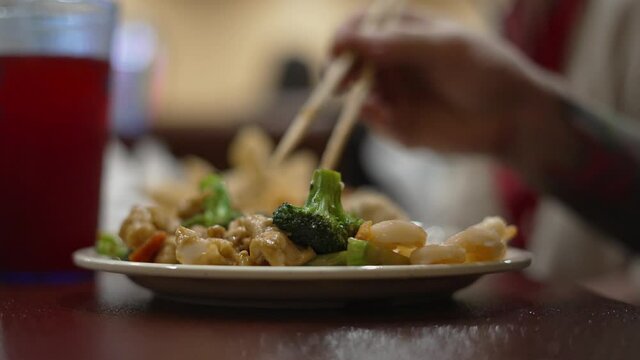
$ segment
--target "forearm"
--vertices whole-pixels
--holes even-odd
[[[640,238],[637,234],[635,222],[640,213],[640,130],[637,124],[631,120],[607,115],[598,114],[553,91],[537,96],[538,101],[522,117],[512,153],[507,156],[507,160],[518,169],[536,186],[560,199],[591,223],[599,227],[636,250],[640,250]]]

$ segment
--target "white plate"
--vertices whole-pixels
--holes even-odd
[[[125,274],[136,283],[153,291],[158,295],[180,300],[221,305],[269,307],[323,307],[340,305],[354,301],[389,301],[393,303],[420,301],[448,296],[457,290],[469,285],[482,275],[523,269],[531,263],[531,254],[526,251],[510,248],[502,261],[451,265],[350,266],[336,267],[310,267],[304,266],[286,267],[220,266],[144,263],[115,260],[99,255],[91,247],[75,251],[73,258],[76,265],[87,269]]]

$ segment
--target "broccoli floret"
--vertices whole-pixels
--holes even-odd
[[[226,227],[230,222],[242,215],[232,207],[230,198],[226,188],[224,182],[220,176],[215,174],[211,174],[204,178],[200,184],[200,191],[206,194],[203,201],[203,212],[195,215],[183,222],[183,226],[188,227],[195,225],[211,226],[216,225],[221,225]]]
[[[299,207],[286,203],[277,208],[273,215],[273,223],[280,229],[287,233],[293,242],[300,245],[312,247],[315,252],[319,254],[330,253],[347,249],[347,239],[355,234],[363,221],[347,213],[343,209],[341,202],[342,187],[340,173],[331,170],[319,169],[314,172],[308,197],[303,207]]]
[[[126,244],[117,236],[112,234],[101,232],[98,236],[95,243],[95,249],[98,254],[120,259],[126,259],[128,256],[129,250]]]

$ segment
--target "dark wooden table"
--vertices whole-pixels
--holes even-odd
[[[259,310],[218,308],[169,302],[155,297],[119,275],[99,274],[94,281],[64,285],[0,285],[0,359],[20,360],[41,359],[368,359],[640,359],[640,308],[631,305],[602,298],[570,285],[542,285],[517,274],[487,276],[471,287],[458,293],[453,300],[406,308],[369,307],[360,305],[337,310]]]

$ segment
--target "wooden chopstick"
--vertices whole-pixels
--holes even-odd
[[[353,55],[349,53],[345,53],[331,62],[325,73],[323,79],[313,91],[311,95],[302,107],[285,133],[270,159],[272,165],[276,165],[282,162],[297,145],[306,133],[321,106],[327,101],[335,90],[339,83],[353,63],[354,59]]]
[[[319,109],[329,100],[339,84],[353,64],[355,58],[353,54],[349,53],[345,53],[332,61],[328,67],[326,72],[320,83],[314,89],[311,95],[299,111],[272,155],[270,159],[271,165],[276,165],[282,162],[303,138],[314,119]],[[387,12],[390,11],[395,0],[375,0],[368,9],[360,29],[368,31],[380,25]]]
[[[345,103],[323,153],[320,164],[320,168],[334,169],[343,151],[345,145],[352,132],[363,104],[368,96],[372,84],[373,70],[370,66],[367,66],[358,81],[357,80],[348,93]]]
[[[359,78],[354,84],[347,95],[346,101],[326,146],[320,164],[321,168],[331,169],[335,168],[342,154],[347,141],[352,132],[361,109],[366,99],[373,84],[374,68],[366,64]],[[393,8],[389,11],[389,15],[384,19],[382,24],[378,24],[378,30],[374,26],[363,28],[363,32],[380,31],[387,30],[396,24],[399,20],[404,7],[404,1],[398,0]]]

